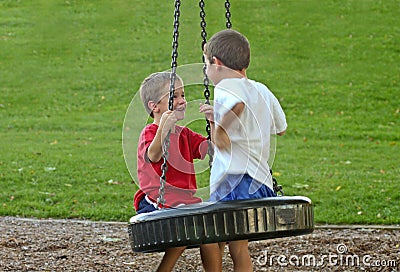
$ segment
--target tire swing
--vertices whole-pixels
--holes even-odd
[[[309,198],[301,196],[283,196],[282,187],[278,185],[276,179],[273,177],[274,191],[281,196],[269,198],[240,200],[212,203],[206,202],[181,206],[177,208],[163,208],[165,203],[164,194],[166,179],[169,139],[169,135],[165,139],[162,172],[160,180],[159,196],[157,200],[157,205],[162,208],[156,211],[137,215],[132,217],[129,222],[128,229],[131,247],[134,252],[159,252],[171,247],[185,246],[189,248],[197,247],[202,244],[240,240],[247,240],[252,241],[308,234],[314,231],[314,220],[313,207]],[[172,71],[169,98],[169,109],[173,110],[173,98],[177,63],[178,33],[180,9],[180,0],[175,0],[173,47],[171,67]],[[199,1],[203,42],[202,47],[206,42],[204,0]],[[208,79],[205,73],[205,64],[203,69],[206,103],[210,104],[209,100]],[[227,28],[231,28],[230,15],[230,2],[226,0],[225,5],[226,10]],[[210,124],[208,119],[206,129],[210,141]],[[212,151],[209,149],[210,166],[212,162]]]

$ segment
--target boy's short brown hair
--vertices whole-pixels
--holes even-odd
[[[235,30],[227,29],[228,30],[223,30],[214,34],[206,44],[204,50],[204,52],[210,63],[213,63],[213,57],[218,58],[226,66],[231,69],[236,70],[240,70],[247,69],[250,63],[250,46],[249,42],[245,36]]]
[[[152,74],[145,78],[141,85],[139,90],[142,102],[148,114],[153,117],[152,109],[148,107],[148,102],[152,101],[156,103],[160,102],[160,101],[166,94],[169,90],[171,74],[171,72],[157,72]],[[176,74],[176,80],[182,81],[182,79]]]

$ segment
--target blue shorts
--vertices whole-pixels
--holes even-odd
[[[277,196],[274,191],[264,184],[262,184],[255,180],[248,174],[229,174],[214,192],[210,195],[210,201],[226,201],[246,199],[251,199],[271,197],[275,197]]]
[[[157,210],[155,206],[154,208],[154,205],[149,203],[146,199],[146,197],[143,197],[141,201],[139,203],[139,208],[136,212],[137,214],[153,212],[153,211]]]

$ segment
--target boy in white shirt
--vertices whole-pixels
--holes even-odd
[[[250,46],[247,38],[237,31],[228,29],[219,32],[212,36],[205,46],[204,51],[207,68],[206,73],[215,85],[214,92],[214,113],[215,131],[213,138],[216,147],[210,180],[211,192],[210,201],[226,201],[242,199],[272,197],[277,196],[273,190],[272,178],[268,161],[270,150],[270,134],[284,135],[287,127],[285,115],[277,99],[265,85],[247,78],[246,71],[250,62]],[[248,249],[248,240],[229,242],[229,248],[233,261],[235,271],[252,271],[252,264]],[[223,253],[223,243],[220,249]]]

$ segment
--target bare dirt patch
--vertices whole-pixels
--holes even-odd
[[[1,238],[0,243],[0,271],[154,271],[162,257],[162,253],[151,253],[145,254],[132,252],[129,243],[127,229],[128,224],[66,220],[32,220],[10,217],[0,217]],[[253,261],[255,271],[400,271],[400,229],[374,229],[360,228],[339,229],[319,228],[309,235],[276,239],[263,241],[251,242],[249,247]],[[198,249],[187,249],[176,265],[175,271],[202,271],[201,262]],[[232,271],[232,262],[226,249],[223,259],[223,271]]]

